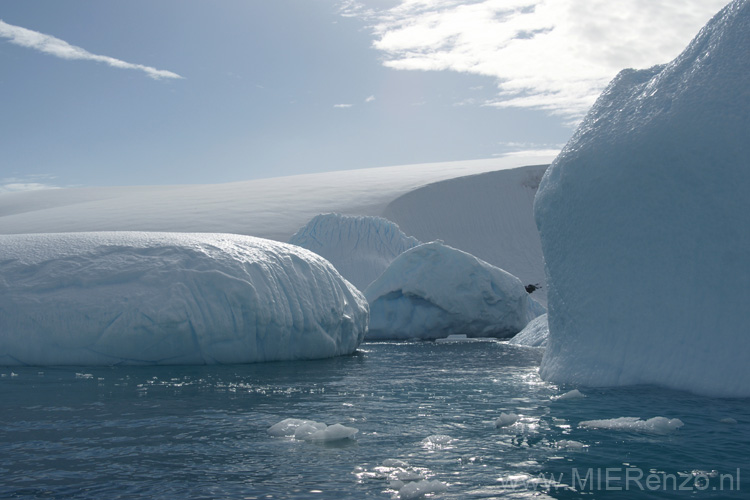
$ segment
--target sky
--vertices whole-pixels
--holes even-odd
[[[0,192],[52,187],[216,183],[317,172],[408,164],[490,158],[517,151],[560,149],[595,99],[621,68],[646,68],[675,58],[704,24],[726,4],[726,0],[298,0],[112,0],[3,0],[0,4]]]

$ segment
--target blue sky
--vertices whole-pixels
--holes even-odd
[[[620,68],[648,66],[673,59],[707,20],[725,4],[724,0],[479,0],[224,0],[213,2],[191,0],[65,1],[55,0],[4,0],[0,5],[0,191],[48,186],[213,183],[314,172],[428,162],[488,158],[511,151],[558,148],[568,140],[582,114]]]

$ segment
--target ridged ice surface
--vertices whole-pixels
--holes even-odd
[[[363,339],[368,321],[368,309],[364,296],[342,278],[326,260],[299,247],[246,236],[222,234],[152,233],[120,232],[17,235],[0,235],[0,365],[213,364],[320,358],[352,353]]]
[[[594,385],[655,384],[713,395],[750,397],[750,337],[747,333],[750,315],[750,132],[750,0],[735,0],[713,18],[674,62],[645,70],[623,70],[594,105],[579,129],[546,173],[534,202],[548,274],[549,344],[540,372],[544,378],[557,382]]]

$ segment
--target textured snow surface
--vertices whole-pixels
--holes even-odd
[[[348,216],[337,214],[322,214],[315,217],[293,235],[289,242],[317,253],[332,263],[340,274],[362,291],[382,273],[395,258],[403,252],[420,244],[418,240],[403,233],[396,224],[381,217],[367,216]]]
[[[328,262],[313,253],[291,245],[251,237],[225,234],[143,233],[122,232],[13,235],[0,235],[0,365],[210,364],[321,358],[352,353],[363,339],[368,319],[365,297],[339,275]]]
[[[547,314],[543,314],[529,322],[524,329],[512,338],[509,342],[510,344],[531,347],[546,347],[549,332],[547,320]]]
[[[646,70],[621,72],[596,103],[576,133],[546,173],[536,197],[535,211],[548,271],[549,339],[540,373],[548,381],[581,385],[655,384],[715,396],[750,396],[750,335],[750,219],[750,0],[733,1],[707,24],[679,57],[670,63]]]
[[[502,170],[436,182],[409,192],[390,202],[383,212],[384,217],[397,223],[403,232],[425,242],[441,240],[446,244],[471,254],[518,277],[525,284],[545,284],[545,275],[541,244],[533,213],[533,201],[540,181],[546,169],[547,165],[533,165],[520,168]],[[546,286],[531,295],[537,300],[546,305]]]
[[[370,306],[370,323],[367,339],[407,339],[411,338],[432,339],[443,338],[453,334],[465,334],[470,337],[507,337],[518,333],[532,319],[544,312],[544,308],[529,297],[518,278],[467,253],[437,242],[432,242],[415,247],[403,253],[393,261],[386,271],[364,291]]]

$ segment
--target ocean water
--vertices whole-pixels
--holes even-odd
[[[123,498],[192,499],[413,498],[425,487],[429,498],[462,499],[509,498],[722,498],[750,498],[750,400],[708,398],[650,387],[581,390],[585,398],[553,399],[574,388],[545,384],[536,373],[542,352],[494,341],[446,343],[423,342],[365,343],[354,356],[316,361],[224,366],[133,367],[0,368],[0,498]],[[266,429],[285,418],[302,418],[359,428],[356,440],[316,443],[269,436]],[[683,427],[663,433],[580,427],[580,421],[625,417],[681,419]],[[509,426],[494,426],[502,412],[519,418]]]

